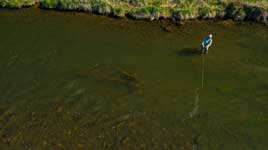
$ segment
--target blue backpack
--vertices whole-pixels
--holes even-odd
[[[211,43],[211,39],[208,37],[207,37],[201,42],[205,45],[203,46],[207,46]]]

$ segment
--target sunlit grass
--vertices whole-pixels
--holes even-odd
[[[0,0],[0,6],[5,7],[15,8],[19,8],[32,5],[39,3],[41,8],[52,9],[67,10],[82,11],[108,15],[112,15],[116,17],[123,17],[127,15],[137,19],[149,19],[168,18],[172,18],[176,20],[185,20],[199,18],[211,18],[227,16],[231,18],[235,18],[236,16],[241,17],[242,14],[242,21],[249,10],[244,10],[244,6],[247,5],[256,7],[261,8],[261,12],[268,12],[268,0],[172,0],[174,1],[168,0]]]
[[[37,0],[0,0],[0,5],[1,7],[14,8],[18,8],[31,6],[35,4],[36,2],[37,4]]]

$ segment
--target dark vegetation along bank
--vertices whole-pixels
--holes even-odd
[[[246,20],[260,22],[268,24],[268,0],[0,0],[0,6],[7,8],[16,8],[29,7],[35,5],[41,8],[46,9],[64,10],[77,11],[81,11],[89,13],[95,13],[99,14],[112,16],[117,17],[123,17],[125,16],[136,19],[145,19],[152,20],[164,18],[168,18],[173,20],[177,22],[185,20],[194,19],[199,18],[197,19],[226,18],[230,18],[237,21],[242,21]]]

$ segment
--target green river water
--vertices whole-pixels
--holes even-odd
[[[115,19],[107,17],[73,12],[61,12],[42,10],[35,8],[16,10],[0,10],[0,149],[5,150],[13,149],[24,150],[154,150],[264,150],[268,148],[268,28],[262,25],[247,23],[235,23],[228,21],[191,21],[182,26],[177,26],[168,21],[156,22],[137,21],[126,19]],[[209,33],[214,33],[214,43],[208,54],[204,57],[205,63],[202,67],[202,56],[198,52],[202,38]],[[161,28],[161,23],[169,27],[173,32],[164,32]],[[201,88],[202,72],[204,68],[204,88]]]

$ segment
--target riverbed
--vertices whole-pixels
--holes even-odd
[[[127,19],[115,19],[103,16],[73,12],[61,12],[42,10],[35,8],[27,8],[18,10],[0,10],[0,143],[0,149],[20,149],[39,150],[56,149],[129,150],[164,150],[182,149],[187,150],[263,150],[267,148],[268,128],[268,32],[267,26],[251,23],[235,23],[231,21],[190,21],[181,26],[176,25],[167,20],[150,22]],[[207,55],[200,55],[200,43],[203,37],[210,33],[214,35],[213,45]]]

